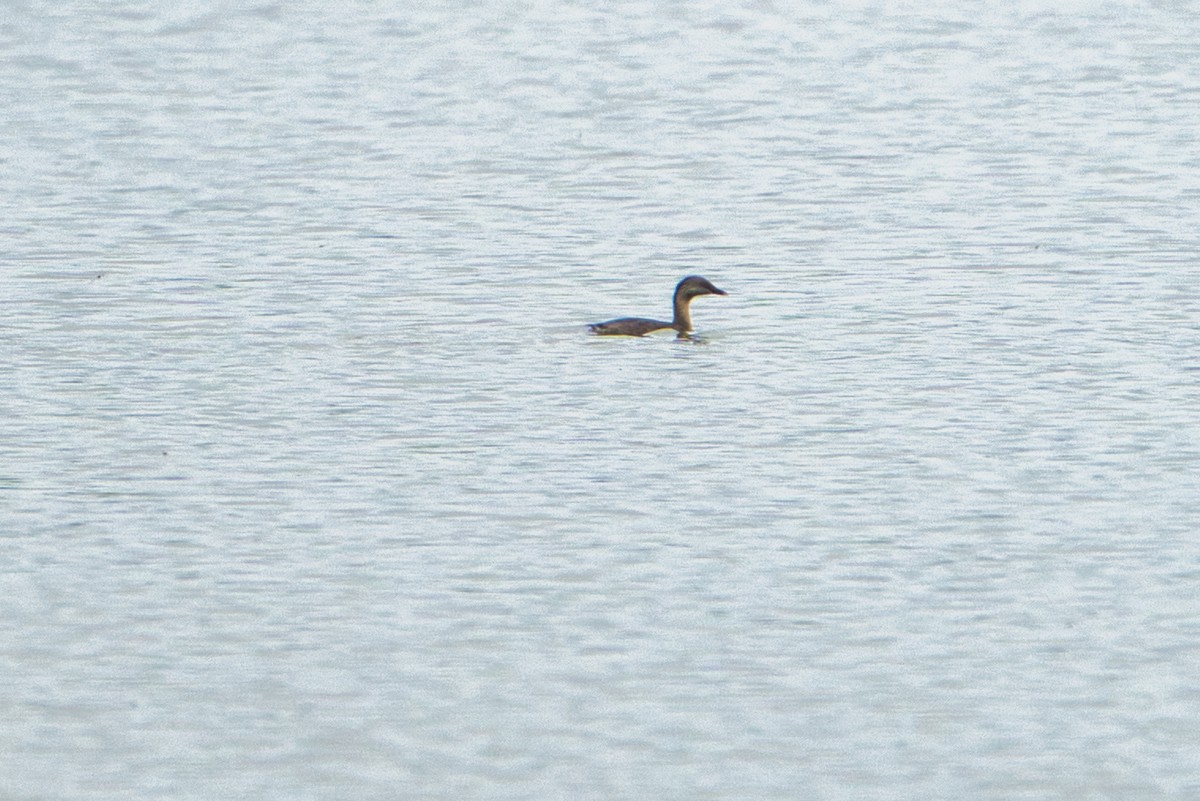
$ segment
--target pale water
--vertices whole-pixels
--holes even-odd
[[[828,4],[537,1],[429,4],[8,2],[0,29],[0,796],[12,799],[1188,799],[1200,797],[1200,17],[1189,4]],[[730,292],[694,303],[701,344],[589,337],[583,324],[620,315],[667,316],[673,283],[695,272]]]

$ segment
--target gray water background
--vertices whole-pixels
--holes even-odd
[[[497,1],[431,4],[7,2],[0,27],[0,794],[7,799],[1187,799],[1200,797],[1200,402],[1197,397],[1200,332],[1200,14],[1181,3],[844,4]],[[694,304],[702,344],[588,337],[583,323],[626,314],[664,316],[675,281],[699,272],[730,292]]]

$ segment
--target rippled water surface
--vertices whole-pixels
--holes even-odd
[[[958,5],[530,1],[385,6],[329,4],[8,3],[0,31],[0,771],[0,795],[13,799],[1188,799],[1200,797],[1200,267],[1200,17],[1182,4],[1018,3],[1000,10]],[[730,293],[694,303],[700,342],[589,337],[583,323],[629,314],[664,317],[677,279],[699,272]]]

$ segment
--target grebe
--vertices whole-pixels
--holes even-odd
[[[682,337],[686,337],[692,329],[689,306],[692,300],[697,297],[710,294],[723,295],[728,294],[701,276],[688,276],[681,280],[675,290],[673,300],[674,319],[670,322],[643,318],[621,318],[588,325],[590,330],[599,335],[611,335],[642,336],[655,331],[666,329],[674,329]]]

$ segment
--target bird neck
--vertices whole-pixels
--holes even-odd
[[[683,293],[677,293],[674,298],[673,305],[673,322],[672,327],[680,333],[686,333],[692,331],[692,325],[690,315],[690,303],[692,298],[683,296]]]

